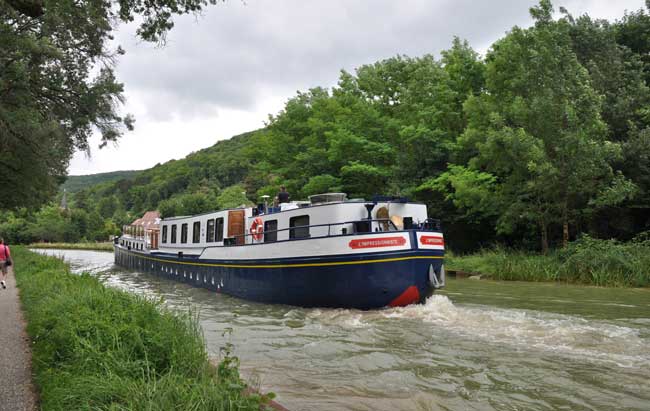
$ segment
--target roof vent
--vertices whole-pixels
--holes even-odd
[[[344,193],[325,193],[313,195],[308,197],[312,205],[336,202],[342,202],[347,199],[347,195]]]

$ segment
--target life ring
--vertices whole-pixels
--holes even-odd
[[[263,236],[264,226],[263,220],[259,217],[256,217],[253,221],[249,230],[253,240],[257,241],[261,240]]]

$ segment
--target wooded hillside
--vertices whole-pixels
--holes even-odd
[[[443,219],[449,244],[456,250],[469,250],[497,242],[538,250],[561,245],[585,232],[597,237],[627,240],[650,227],[650,21],[647,10],[629,13],[619,22],[595,20],[586,15],[575,17],[562,9],[562,17],[554,20],[551,2],[543,0],[530,11],[535,23],[531,28],[514,27],[506,36],[494,43],[483,59],[466,42],[456,38],[440,58],[430,55],[418,57],[398,56],[359,67],[353,73],[342,71],[336,88],[315,88],[299,93],[288,101],[282,111],[272,117],[268,127],[222,141],[209,148],[141,172],[133,178],[97,185],[74,194],[70,219],[110,220],[116,227],[150,209],[159,209],[163,215],[189,214],[256,201],[264,194],[276,195],[279,185],[286,185],[294,200],[326,191],[344,191],[351,197],[370,197],[374,194],[399,194],[427,203],[431,215]],[[89,236],[80,229],[70,238]]]
[[[131,170],[127,170],[125,171],[118,171],[85,175],[75,175],[67,176],[65,181],[61,186],[61,190],[64,190],[69,193],[75,193],[79,191],[101,183],[112,182],[123,179],[130,179],[139,171]]]

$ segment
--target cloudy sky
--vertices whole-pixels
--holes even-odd
[[[333,87],[342,68],[351,71],[356,67],[399,54],[414,56],[430,53],[437,54],[448,47],[454,35],[467,39],[474,48],[482,53],[514,25],[527,26],[532,24],[527,11],[536,0],[229,0],[206,10],[202,16],[185,16],[178,19],[165,47],[137,41],[134,26],[121,26],[116,39],[128,53],[120,58],[117,69],[118,78],[125,83],[127,102],[122,111],[136,116],[136,130],[124,135],[117,145],[97,150],[98,140],[94,141],[91,156],[77,152],[70,164],[69,173],[75,175],[129,169],[143,169],[212,145],[219,140],[262,127],[270,114],[281,110],[285,101],[295,95],[296,91],[318,86]],[[642,8],[645,0],[554,0],[555,7],[564,6],[575,16],[586,13],[594,17],[612,19],[620,18],[626,11]]]

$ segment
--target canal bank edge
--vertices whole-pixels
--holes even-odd
[[[626,242],[620,242],[613,240],[602,240],[584,236],[569,244],[567,248],[554,250],[545,255],[502,247],[481,250],[473,254],[459,256],[448,253],[445,263],[448,275],[458,278],[487,278],[495,280],[545,282],[554,282],[613,287],[650,287],[650,240],[641,238]]]
[[[113,252],[113,241],[107,242],[90,242],[68,243],[33,243],[28,246],[28,248],[39,249],[69,249],[78,250],[101,251],[106,251]]]
[[[236,361],[222,361],[216,368],[210,363],[200,327],[190,314],[184,315],[172,312],[157,302],[105,286],[92,276],[71,274],[67,265],[61,260],[36,254],[17,246],[13,254],[16,261],[16,276],[27,321],[27,331],[32,341],[33,365],[33,378],[40,397],[42,409],[74,409],[119,406],[129,409],[226,409],[257,410],[268,405],[273,395],[246,394],[248,388],[240,376]]]

